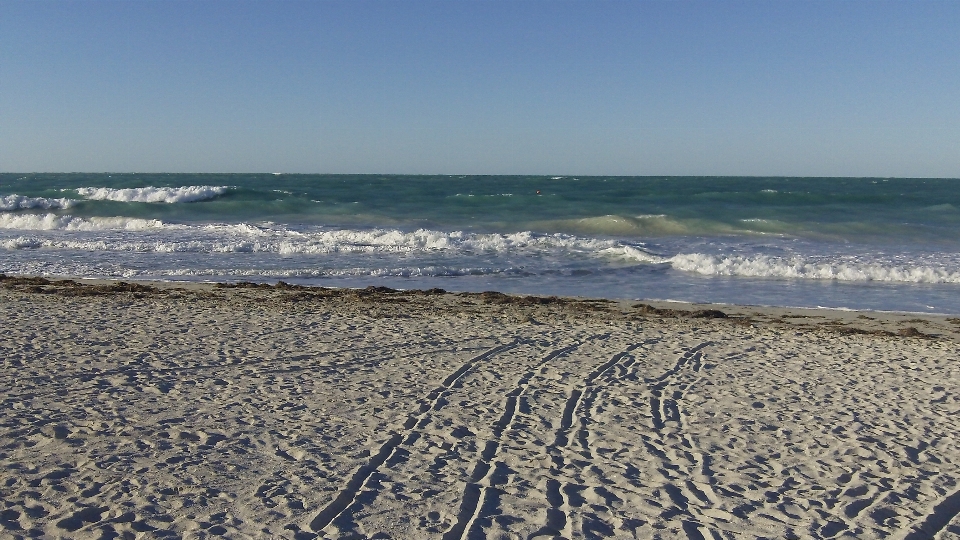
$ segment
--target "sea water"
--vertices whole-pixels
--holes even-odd
[[[813,307],[960,313],[960,180],[882,178],[465,176],[237,174],[0,174],[0,273],[31,275],[228,282],[251,281],[346,287],[442,288],[453,291],[494,290],[517,293]]]

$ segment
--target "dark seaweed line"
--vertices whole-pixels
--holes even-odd
[[[538,369],[550,361],[562,355],[567,354],[579,347],[582,343],[575,343],[564,348],[553,351],[537,364],[523,375],[513,390],[507,394],[503,414],[493,425],[493,438],[486,443],[484,448],[471,476],[471,481],[466,484],[456,522],[443,536],[443,540],[463,539],[468,534],[474,522],[479,518],[488,489],[480,482],[489,475],[492,468],[490,463],[499,451],[500,445],[499,441],[503,433],[513,420],[518,409],[519,397],[525,390],[530,381],[535,375]]]
[[[366,481],[387,459],[403,441],[405,437],[402,433],[395,433],[366,464],[360,467],[334,499],[316,515],[310,524],[311,530],[318,532],[327,526],[354,503],[357,497],[360,489]],[[427,397],[433,402],[422,404],[419,413],[422,417],[432,410],[440,409],[439,399],[451,386],[459,381],[474,365],[495,355],[516,347],[521,341],[515,340],[510,343],[497,346],[471,359],[462,365],[442,382],[440,387],[432,391]],[[403,426],[403,430],[409,430],[417,424],[418,418],[411,415]]]

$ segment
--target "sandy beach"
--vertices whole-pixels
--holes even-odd
[[[295,287],[187,285],[171,283],[78,282],[6,277],[0,280],[0,537],[7,538],[665,538],[960,538],[960,319],[945,316],[543,298],[433,291],[343,290]]]

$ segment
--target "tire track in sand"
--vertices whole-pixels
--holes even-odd
[[[421,400],[419,409],[416,413],[410,414],[400,430],[392,435],[368,461],[357,470],[328,505],[321,509],[311,522],[309,527],[315,532],[320,532],[348,510],[356,501],[365,483],[384,463],[401,444],[415,435],[415,427],[424,422],[431,411],[439,410],[446,402],[443,398],[460,383],[463,377],[473,369],[476,364],[513,348],[522,343],[519,338],[514,341],[494,347],[470,359],[443,380],[441,384]]]
[[[589,411],[599,392],[601,386],[594,386],[595,381],[615,367],[619,368],[620,375],[612,380],[621,379],[636,359],[629,353],[643,345],[653,343],[659,339],[634,344],[597,367],[572,391],[565,404],[561,419],[560,426],[556,431],[554,443],[545,449],[553,462],[550,472],[551,476],[557,477],[566,465],[564,455],[573,442],[570,437],[576,417],[579,421],[580,427],[577,439],[584,453],[589,457],[590,453],[588,439]],[[569,495],[572,485],[568,482],[562,482],[554,478],[549,478],[546,485],[546,496],[548,505],[545,525],[528,537],[557,536],[572,537],[573,531],[567,512],[570,507]]]
[[[520,397],[525,393],[531,380],[545,364],[556,358],[567,354],[578,348],[583,342],[578,342],[563,348],[552,351],[539,362],[522,375],[515,388],[506,395],[503,414],[493,425],[493,437],[487,441],[461,497],[461,504],[456,521],[443,536],[442,540],[461,540],[467,538],[475,522],[482,517],[483,509],[489,505],[491,492],[495,490],[497,472],[503,465],[493,460],[500,451],[502,435],[511,425],[519,410]],[[587,340],[601,338],[606,336],[590,336]]]
[[[904,540],[921,540],[934,538],[939,533],[947,527],[953,519],[960,515],[960,490],[957,490],[940,501],[921,522],[913,527],[911,532],[904,537]]]
[[[714,479],[709,464],[709,459],[700,452],[686,434],[686,423],[680,404],[687,390],[700,379],[703,366],[703,350],[714,342],[704,342],[685,350],[672,367],[658,377],[642,379],[651,395],[648,401],[655,437],[641,435],[642,441],[648,452],[662,463],[663,467],[678,473],[683,469],[687,469],[685,482],[664,484],[663,489],[674,505],[661,515],[662,519],[669,520],[679,515],[685,517],[680,521],[684,534],[691,540],[720,539],[720,532],[709,529],[698,507],[715,505],[719,499],[713,489]],[[671,449],[665,437],[672,428],[676,430],[671,434],[679,440],[678,454],[682,455],[687,464],[671,458],[666,450]],[[686,382],[681,379],[684,375],[696,377]],[[639,380],[632,372],[626,378]],[[700,479],[699,483],[693,479]]]

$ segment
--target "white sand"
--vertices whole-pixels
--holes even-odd
[[[957,323],[938,317],[726,308],[729,313],[751,314],[754,322],[641,316],[624,304],[518,306],[453,295],[340,295],[325,299],[304,291],[198,288],[194,290],[73,296],[0,288],[0,537],[91,538],[225,537],[236,538],[551,538],[932,538],[960,538],[960,350]],[[867,330],[904,328],[907,321],[936,339],[866,334],[843,334],[829,328],[858,323]]]

